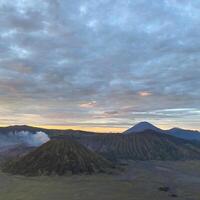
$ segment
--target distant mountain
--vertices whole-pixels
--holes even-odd
[[[93,132],[77,130],[73,130],[69,129],[65,130],[53,129],[48,129],[36,127],[29,126],[23,125],[14,125],[16,126],[0,127],[0,136],[1,134],[4,135],[4,134],[6,135],[10,133],[16,133],[22,131],[27,131],[31,133],[34,133],[42,131],[43,132],[49,135],[49,137],[56,135],[56,136],[61,135],[71,134],[75,135],[90,134],[94,134]]]
[[[97,172],[104,172],[108,169],[112,168],[113,164],[101,156],[94,152],[93,152],[75,141],[69,139],[66,140],[52,140],[46,143],[30,153],[18,159],[11,161],[5,163],[3,167],[3,171],[14,174],[19,174],[28,176],[49,175],[54,174],[63,175],[67,173],[77,174],[81,173],[85,173],[89,174]]]
[[[196,140],[200,141],[200,132],[198,131],[189,130],[185,130],[180,128],[172,128],[172,129],[165,131],[165,133],[170,135],[185,139],[190,140]]]
[[[136,125],[122,133],[127,134],[129,134],[141,132],[148,130],[152,130],[161,133],[163,133],[180,138],[188,140],[199,140],[200,142],[200,132],[198,131],[189,130],[185,130],[180,128],[173,128],[169,130],[163,130],[147,122],[141,122],[137,124]]]
[[[162,132],[162,130],[151,124],[147,122],[141,122],[137,124],[136,125],[129,129],[124,132],[126,134],[137,132],[142,132],[146,130],[151,130],[159,132]]]

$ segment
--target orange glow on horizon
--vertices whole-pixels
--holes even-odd
[[[77,126],[57,125],[42,125],[38,124],[38,125],[30,123],[25,124],[21,124],[15,123],[17,124],[0,124],[0,127],[5,127],[19,125],[17,126],[24,125],[40,128],[48,129],[63,130],[76,130],[92,132],[101,133],[121,133],[130,128],[132,127],[107,127],[89,126]],[[164,130],[168,130],[174,127],[179,127],[174,124],[170,126],[167,124],[162,123],[164,124],[153,123],[155,126],[159,128]],[[185,127],[179,126],[183,128],[183,129],[194,130],[199,130],[197,127],[197,129],[189,127]],[[132,125],[133,127],[136,123]]]
[[[89,127],[83,126],[72,126],[56,125],[41,125],[29,124],[26,126],[30,126],[39,128],[50,129],[63,130],[67,130],[69,129],[74,130],[78,130],[91,132],[104,133],[120,133],[126,130],[126,128],[116,127],[91,127],[87,126]],[[7,125],[3,124],[5,125],[0,125],[0,127],[5,127],[17,125],[24,125],[22,124],[17,124]]]
[[[106,133],[120,133],[126,130],[126,128],[104,127],[90,127],[74,126],[59,126],[53,125],[55,126],[49,125],[45,125],[47,126],[40,126],[38,127],[49,129],[54,129],[65,130],[69,129],[76,130],[87,131],[91,132]]]

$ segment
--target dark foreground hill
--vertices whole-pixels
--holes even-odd
[[[48,175],[55,174],[62,175],[68,173],[77,174],[81,173],[85,173],[90,174],[96,172],[104,172],[108,169],[114,166],[108,161],[101,156],[89,150],[85,147],[72,140],[68,139],[69,140],[53,140],[46,143],[32,152],[14,161],[7,162],[3,167],[3,171],[15,174],[28,175],[26,176]]]
[[[75,139],[88,148],[92,150],[101,154],[107,158],[113,160],[123,159],[144,160],[185,160],[200,159],[200,143],[186,140],[171,136],[166,134],[158,133],[154,131],[149,130],[137,134],[103,134],[78,137],[74,136],[74,140]]]

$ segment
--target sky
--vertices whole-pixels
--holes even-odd
[[[200,0],[80,0],[0,0],[0,126],[19,124],[24,124],[43,127],[65,129],[69,128],[105,132],[120,132],[141,121],[148,121],[162,128],[180,127],[188,129],[200,130]]]

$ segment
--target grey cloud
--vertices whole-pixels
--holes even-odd
[[[57,124],[67,122],[63,118],[70,120],[70,115],[74,124],[81,120],[81,123],[92,123],[95,118],[100,123],[99,119],[107,118],[109,123],[113,120],[117,120],[121,125],[125,120],[130,122],[139,119],[163,118],[176,121],[170,116],[149,113],[157,110],[191,108],[199,110],[200,86],[200,66],[199,54],[200,50],[199,33],[200,18],[199,5],[200,1],[149,1],[145,0],[129,1],[118,1],[107,0],[95,1],[91,0],[83,1],[60,0],[54,1],[49,0],[25,1],[16,0],[12,3],[3,0],[0,4],[0,12],[3,16],[0,20],[0,95],[3,102],[7,101],[7,106],[11,108],[18,107],[17,111],[22,114],[31,113],[35,114],[30,105],[41,105],[41,112],[37,111],[37,116],[43,116],[44,120],[50,116],[62,116],[62,122],[57,119]],[[82,111],[79,106],[83,102],[90,102],[95,100],[98,106]],[[187,123],[189,127],[198,115],[193,113]],[[152,96],[139,96],[141,91],[152,93]],[[71,107],[62,114],[60,107]],[[130,107],[132,113],[123,111],[126,107]],[[185,118],[182,114],[179,118],[185,123]],[[101,113],[99,117],[97,113]]]

